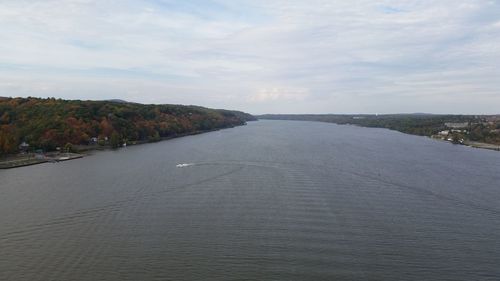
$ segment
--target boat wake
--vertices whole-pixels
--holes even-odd
[[[176,167],[178,168],[182,168],[192,166],[195,164],[193,163],[180,163],[182,164],[177,164]]]

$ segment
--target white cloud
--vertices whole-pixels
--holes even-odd
[[[497,63],[500,59],[500,2],[484,0],[432,0],[336,1],[327,0],[293,1],[278,0],[152,1],[125,0],[121,1],[74,0],[19,1],[8,0],[0,2],[0,94],[12,96],[23,95],[77,98],[113,97],[142,102],[172,102],[241,109],[256,113],[273,112],[365,112],[440,111],[432,105],[437,100],[453,106],[446,112],[493,113],[499,109],[500,84]]]
[[[254,102],[274,102],[279,101],[277,102],[290,101],[302,101],[306,99],[309,95],[308,89],[295,88],[282,88],[274,87],[272,88],[267,88],[261,89],[256,93],[249,97],[249,101]]]

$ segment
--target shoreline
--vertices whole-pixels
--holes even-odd
[[[432,140],[437,141],[448,143],[454,145],[466,146],[467,147],[481,149],[497,151],[500,151],[500,145],[491,144],[487,143],[471,141],[465,141],[462,143],[454,143],[450,141],[438,138],[436,138],[432,136],[422,136]],[[418,135],[409,134],[401,132],[401,133],[409,135],[418,136]]]
[[[467,140],[462,143],[454,143],[450,141],[438,138],[433,137],[433,135],[430,136],[426,135],[420,135],[408,133],[393,129],[380,127],[371,127],[363,126],[356,124],[342,124],[334,123],[332,124],[343,125],[349,125],[364,128],[371,128],[386,129],[392,131],[398,132],[406,135],[417,136],[428,138],[435,141],[441,141],[449,144],[456,145],[464,146],[473,148],[489,150],[498,151],[500,151],[500,145],[498,145],[487,143],[472,141]],[[327,123],[331,123],[329,122],[324,122]]]
[[[22,154],[13,156],[9,158],[0,160],[0,169],[10,169],[15,168],[35,165],[45,163],[53,163],[62,162],[70,160],[77,159],[81,158],[85,156],[84,154],[74,153],[58,153],[54,154],[49,152],[48,155],[38,155],[31,153],[28,154]]]
[[[473,148],[492,150],[496,151],[500,151],[500,145],[496,145],[487,143],[477,142],[471,141],[467,141],[462,144]]]
[[[20,154],[10,155],[4,158],[0,158],[0,170],[12,169],[46,163],[54,163],[67,161],[82,158],[88,155],[87,152],[108,150],[117,149],[123,147],[114,148],[109,145],[74,145],[77,149],[78,152],[70,153],[62,152],[48,152],[42,155],[37,155],[33,153],[25,154]],[[131,146],[147,144],[170,140],[178,138],[222,130],[237,127],[235,126],[229,127],[197,131],[174,135],[168,137],[164,137],[157,141],[138,141],[127,143],[127,146]],[[247,125],[245,124],[239,125],[240,126]]]
[[[358,124],[348,123],[340,123],[324,121],[309,120],[293,119],[259,119],[259,120],[282,121],[295,121],[316,122],[334,124],[341,126],[353,126],[363,128],[369,128],[384,129],[392,131],[401,133],[407,135],[415,136],[424,137],[437,141],[447,142],[445,143],[453,144],[452,142],[437,138],[432,137],[434,136],[413,134],[393,129],[384,127],[377,127],[363,126]],[[455,144],[457,145],[461,145],[473,148],[490,150],[495,151],[500,151],[500,145],[498,145],[487,143],[472,141],[467,140],[462,144]]]

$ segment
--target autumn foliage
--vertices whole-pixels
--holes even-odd
[[[147,105],[132,103],[105,101],[71,101],[51,98],[47,99],[33,98],[8,98],[0,100],[0,154],[15,153],[23,141],[29,144],[31,148],[39,148],[51,151],[57,147],[63,147],[67,144],[83,145],[88,144],[94,138],[100,140],[113,138],[114,141],[154,141],[166,137],[171,137],[182,134],[241,125],[254,117],[241,112],[224,110],[217,110],[194,106],[168,105]]]

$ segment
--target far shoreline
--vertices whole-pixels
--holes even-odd
[[[466,141],[463,143],[458,143],[456,144],[452,142],[445,140],[431,137],[433,136],[421,135],[413,134],[404,132],[389,128],[379,127],[374,127],[364,126],[357,124],[349,124],[351,123],[342,124],[331,122],[311,120],[289,119],[259,119],[259,121],[275,121],[310,122],[333,124],[340,126],[351,126],[360,128],[371,129],[382,129],[400,133],[406,135],[411,136],[422,137],[441,142],[446,143],[453,145],[462,146],[479,149],[489,150],[496,151],[500,151],[500,145],[493,144],[474,141]]]
[[[38,155],[34,153],[9,155],[0,158],[0,170],[4,170],[17,168],[36,165],[46,163],[54,163],[78,159],[88,156],[92,151],[98,151],[117,150],[125,146],[114,148],[110,145],[75,145],[77,152],[61,152],[53,151],[47,152],[41,155]],[[189,132],[167,137],[163,137],[157,141],[138,141],[126,143],[126,146],[132,146],[155,143],[179,138],[213,132],[238,127],[236,126],[231,126],[229,127],[212,129]],[[243,126],[247,124],[245,123],[237,126]]]

